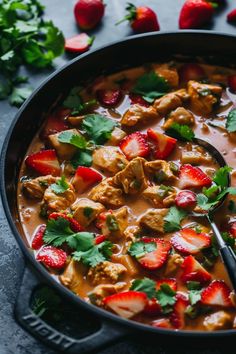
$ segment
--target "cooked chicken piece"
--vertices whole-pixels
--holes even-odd
[[[164,181],[171,181],[175,179],[176,179],[176,177],[173,172],[172,173],[173,168],[177,169],[177,166],[171,162],[169,162],[162,160],[155,160],[153,161],[146,161],[145,164],[144,169],[145,167],[145,173],[146,173],[153,179],[158,183],[162,183]]]
[[[109,139],[107,142],[107,145],[117,146],[120,142],[127,134],[121,129],[117,127],[116,126],[113,130]]]
[[[44,194],[42,203],[41,208],[42,211],[49,213],[57,211],[62,211],[67,209],[74,202],[76,198],[75,191],[73,185],[67,182],[69,186],[67,190],[65,192],[58,194],[55,193],[50,186],[46,189]]]
[[[147,180],[144,173],[144,167],[145,159],[138,157],[130,161],[126,167],[122,171],[117,173],[112,179],[113,183],[119,187],[122,187],[124,193],[129,194],[133,194],[140,193],[143,189],[147,188]]]
[[[175,253],[170,255],[169,256],[165,269],[164,275],[167,277],[174,275],[179,269],[184,260],[179,254]]]
[[[82,116],[71,116],[67,118],[67,120],[71,125],[76,127],[80,126],[82,122],[85,117],[85,115],[80,115]]]
[[[124,155],[118,147],[108,146],[104,146],[94,151],[93,156],[93,163],[101,169],[112,173],[114,174],[122,170],[128,163],[128,161]]]
[[[29,180],[23,181],[22,186],[23,186],[23,190],[29,198],[42,199],[45,191],[50,185],[56,182],[59,178],[54,177],[50,175],[46,175],[48,176],[42,176]]]
[[[228,313],[224,311],[219,311],[212,314],[211,314],[205,318],[203,324],[205,328],[209,331],[214,331],[218,330],[227,329],[231,328],[232,324],[232,316]]]
[[[152,106],[148,107],[143,106],[139,104],[134,104],[130,106],[130,107],[124,114],[121,120],[121,124],[125,126],[133,126],[137,124],[138,123],[144,123],[148,122],[152,123],[155,120],[159,118],[159,116],[157,112]]]
[[[112,185],[112,178],[108,178],[106,179],[105,179],[91,190],[88,196],[95,202],[99,202],[107,206],[119,207],[125,204],[125,200],[124,199],[122,190],[119,188],[114,187],[114,185]]]
[[[189,81],[188,84],[188,92],[190,96],[190,102],[192,110],[199,114],[205,115],[211,113],[215,107],[219,102],[222,94],[222,87],[215,85],[204,84],[194,81]]]
[[[169,187],[164,185],[159,185],[161,186],[151,186],[144,190],[143,192],[143,196],[147,199],[151,201],[156,208],[166,208],[171,206],[175,203],[176,191],[173,187]]]
[[[127,272],[127,270],[122,264],[114,263],[107,261],[103,261],[105,262],[99,263],[97,266],[89,268],[88,277],[92,283],[94,285],[110,283],[114,284],[115,283],[120,279],[122,275]]]
[[[189,97],[185,89],[182,89],[177,91],[169,93],[158,99],[156,99],[153,106],[161,116],[165,116],[173,110],[177,108],[182,106],[184,101],[186,101]]]
[[[154,69],[157,74],[161,76],[165,79],[171,87],[177,87],[179,83],[179,76],[177,71],[176,68],[175,68],[169,64],[154,64]]]
[[[177,109],[171,112],[168,116],[168,117],[163,126],[163,130],[164,128],[166,130],[170,128],[173,123],[177,123],[181,125],[193,125],[195,122],[194,115],[188,110],[183,107],[178,107]]]
[[[125,238],[127,242],[132,241],[130,242],[135,242],[137,237],[138,237],[141,231],[140,227],[136,225],[132,225],[134,226],[129,226],[125,229],[124,234]]]
[[[60,133],[53,134],[48,136],[49,142],[50,145],[55,149],[59,159],[64,160],[70,160],[73,156],[77,150],[77,148],[76,147],[72,145],[67,143],[63,143],[58,140],[58,138],[62,132],[58,132]],[[82,135],[75,129],[71,129],[69,130],[66,131],[74,134],[75,135]]]
[[[182,164],[188,164],[199,165],[212,163],[213,159],[211,155],[203,148],[200,146],[196,146],[191,144],[187,144],[186,146],[186,150],[182,150],[181,159]]]
[[[115,284],[105,284],[97,285],[88,295],[90,302],[98,306],[102,306],[103,300],[103,298],[108,297],[106,296],[112,295],[121,291],[126,285],[126,283],[124,282],[119,282]]]
[[[139,274],[140,270],[138,262],[134,260],[134,258],[128,254],[121,254],[117,255],[115,254],[111,256],[113,262],[117,262],[120,263],[126,268],[129,275],[134,276],[138,274]]]
[[[128,208],[125,206],[113,211],[111,210],[107,212],[102,213],[98,219],[98,222],[101,221],[100,223],[101,229],[101,233],[109,238],[121,238],[123,235],[125,229],[127,228],[128,224],[128,219],[129,215],[128,212]]]
[[[82,290],[84,280],[83,279],[85,271],[86,268],[82,265],[83,264],[76,261],[72,260],[71,260],[66,267],[64,271],[59,277],[60,280],[63,285],[68,288],[76,294],[78,295],[82,295],[81,292],[81,288]]]
[[[161,209],[156,209],[152,208],[154,209],[149,209],[140,217],[139,222],[141,226],[147,229],[149,229],[158,233],[163,234],[164,232],[164,218],[167,214],[169,209],[165,208]]]
[[[71,208],[73,212],[73,216],[81,225],[85,227],[89,225],[90,223],[96,219],[99,214],[105,210],[105,208],[101,203],[97,203],[89,199],[85,198],[83,198],[76,200],[76,201],[71,207]]]

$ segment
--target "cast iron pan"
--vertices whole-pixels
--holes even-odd
[[[34,259],[22,236],[23,232],[18,218],[16,194],[17,182],[20,166],[30,143],[43,121],[44,115],[53,103],[67,94],[71,87],[101,74],[114,72],[122,68],[136,66],[151,61],[170,60],[175,55],[188,56],[194,60],[198,57],[205,57],[208,62],[227,66],[232,63],[236,63],[236,36],[200,31],[196,32],[182,31],[174,33],[154,33],[134,36],[81,56],[73,60],[67,65],[52,75],[37,89],[20,109],[7,135],[2,149],[0,170],[1,176],[1,191],[4,209],[12,231],[26,258],[28,267],[36,273],[37,279],[28,269],[25,273],[16,308],[16,316],[21,325],[36,336],[59,351],[73,354],[86,353],[100,348],[130,333],[137,333],[137,336],[155,335],[158,339],[171,337],[171,341],[178,338],[186,340],[203,339],[206,345],[206,340],[235,336],[236,330],[229,330],[213,332],[181,331],[158,329],[139,323],[121,318],[96,306],[86,303],[52,278],[46,269]],[[49,326],[33,313],[29,306],[29,302],[32,290],[38,283],[39,278],[50,285],[68,301],[73,303],[77,306],[78,312],[83,311],[90,312],[95,319],[99,319],[101,323],[99,330],[85,338],[79,340],[66,336]]]

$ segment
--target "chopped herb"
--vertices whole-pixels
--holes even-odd
[[[159,170],[161,171],[156,172],[154,176],[154,180],[157,184],[161,183],[166,180],[167,176],[165,172],[163,170]]]
[[[139,190],[141,186],[141,184],[140,180],[135,179],[130,183],[130,187],[135,188],[133,189]]]
[[[211,94],[212,93],[210,89],[205,88],[197,91],[198,92],[200,96],[207,96]]]
[[[74,146],[78,148],[79,149],[85,149],[87,146],[87,142],[85,138],[80,134],[74,134],[73,132],[69,131],[64,131],[58,135],[58,141],[62,143],[66,143]]]
[[[152,103],[155,99],[156,98],[161,97],[166,94],[169,90],[169,86],[167,82],[163,77],[158,75],[155,71],[150,71],[152,72],[146,73],[140,77],[139,78],[136,83],[132,91],[133,93],[141,95],[147,102]]]
[[[90,218],[93,213],[93,209],[90,207],[85,207],[83,211],[83,213],[86,218]]]
[[[15,87],[12,92],[9,99],[11,105],[17,106],[17,107],[21,106],[24,101],[31,95],[32,91],[32,89],[28,87]]]
[[[109,230],[112,231],[118,231],[119,229],[119,225],[114,215],[110,214],[109,213],[106,217],[106,224]]]
[[[77,261],[82,261],[83,265],[94,267],[100,263],[105,261],[105,260],[109,259],[112,253],[112,249],[113,245],[110,241],[105,241],[97,245],[96,245],[84,251],[75,251],[72,255],[73,259]]]
[[[79,92],[81,91],[81,87],[74,87],[70,92],[66,99],[64,100],[63,105],[63,106],[72,110],[70,114],[73,116],[77,115],[85,111],[92,106],[93,106],[98,102],[94,99],[87,102],[83,102],[82,98],[80,97]]]
[[[68,236],[73,234],[73,232],[70,228],[70,224],[69,221],[63,218],[59,217],[58,219],[49,219],[47,225],[45,233],[43,238],[44,242],[48,244],[52,244],[57,247],[62,245],[66,241]]]
[[[201,288],[201,283],[197,281],[188,281],[187,284],[187,289],[190,290],[200,290]]]
[[[44,180],[42,181],[43,180],[39,181],[39,185],[43,187],[48,187],[48,182]]]
[[[117,125],[117,123],[103,115],[99,114],[89,114],[84,118],[82,123],[82,127],[86,132],[90,139],[96,144],[103,144],[111,137],[111,133],[116,125]]]
[[[199,311],[198,307],[190,305],[188,305],[187,308],[186,308],[184,313],[191,318],[194,319],[198,316],[199,312]]]
[[[179,168],[177,164],[176,164],[172,161],[170,162],[169,163],[170,170],[174,173],[177,173],[179,170]]]
[[[190,290],[188,296],[189,294],[189,299],[190,303],[192,306],[199,302],[201,299],[201,294],[202,290]]]
[[[145,242],[140,241],[138,242],[136,242],[132,243],[130,247],[128,252],[129,252],[131,256],[133,256],[137,258],[143,257],[146,253],[149,253],[155,250],[156,250],[157,246],[155,242],[143,243]]]
[[[165,225],[164,223],[164,228],[165,232],[170,232],[177,231],[181,229],[181,225],[180,224],[182,220],[186,217],[187,213],[186,211],[179,209],[175,207],[171,207],[168,212],[168,214],[164,217]]]
[[[78,150],[74,155],[72,158],[70,162],[72,166],[76,169],[79,166],[83,166],[90,167],[92,164],[93,159],[92,156],[92,152],[88,150],[80,151]]]
[[[52,191],[57,194],[63,194],[69,187],[69,185],[66,180],[65,176],[61,176],[61,177],[57,182],[52,184],[51,187]]]
[[[230,111],[227,117],[226,126],[226,130],[227,128],[228,132],[235,132],[236,130],[236,109],[232,109],[234,110]]]
[[[196,226],[194,229],[196,233],[200,234],[202,231],[202,230],[200,226]]]
[[[158,290],[156,295],[158,302],[162,308],[162,312],[166,314],[172,311],[172,306],[175,304],[176,300],[176,293],[169,285],[164,283],[165,284],[161,284],[160,289],[161,290]]]
[[[149,299],[156,297],[156,282],[148,278],[144,278],[142,279],[135,279],[132,283],[130,290],[140,291],[146,293]]]
[[[166,134],[179,140],[184,141],[192,141],[195,136],[194,132],[193,131],[188,125],[184,125],[176,123],[174,123],[170,126],[171,127],[167,129]]]
[[[213,175],[213,180],[216,184],[222,188],[227,187],[228,185],[228,177],[229,173],[233,170],[232,167],[226,166],[224,166],[217,170],[214,176]]]

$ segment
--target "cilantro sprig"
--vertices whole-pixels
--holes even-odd
[[[177,123],[173,123],[170,127],[170,128],[167,129],[166,134],[178,140],[185,141],[192,141],[195,136],[195,135],[192,129],[187,125],[181,125]]]
[[[111,136],[111,134],[117,123],[111,119],[106,117],[106,116],[99,114],[88,114],[83,120],[82,124],[82,128],[87,134],[90,139],[96,144],[101,145],[99,144],[104,144]]]
[[[58,182],[52,184],[51,187],[52,191],[57,194],[62,194],[69,188],[69,184],[68,184],[64,175],[57,181]]]
[[[74,87],[74,89],[73,87],[64,101],[63,104],[64,107],[71,109],[71,113],[69,113],[73,116],[83,113],[85,111],[96,104],[98,102],[94,99],[84,103],[80,95],[81,87]]]
[[[227,128],[228,132],[236,132],[236,109],[234,109],[230,111],[227,117],[226,126],[226,130]]]
[[[187,212],[174,206],[170,208],[167,214],[164,218],[165,223],[164,224],[164,228],[165,232],[172,232],[177,231],[181,229],[181,221],[187,216]]]
[[[69,131],[66,130],[59,134],[58,139],[59,142],[66,143],[74,146],[78,148],[79,149],[85,149],[87,146],[87,142],[85,138],[80,134],[74,134],[73,132]]]
[[[156,297],[157,290],[156,292],[156,283],[155,281],[145,277],[146,278],[140,279],[135,279],[132,283],[130,290],[140,291],[146,293],[147,297],[151,299]]]
[[[146,243],[141,241],[137,242],[133,242],[130,247],[128,251],[129,252],[131,256],[133,256],[137,258],[141,258],[142,257],[147,253],[149,253],[155,250],[156,250],[157,246],[158,245],[154,242],[150,242]]]

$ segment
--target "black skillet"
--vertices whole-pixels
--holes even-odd
[[[86,303],[52,278],[46,269],[35,260],[23,236],[23,231],[18,218],[16,194],[17,182],[20,167],[28,147],[32,139],[37,132],[44,119],[44,114],[57,99],[66,95],[70,88],[90,78],[94,78],[104,73],[110,73],[125,68],[141,65],[146,62],[171,60],[174,55],[189,56],[194,62],[198,56],[205,57],[207,62],[227,66],[236,62],[236,37],[227,35],[204,31],[182,31],[174,33],[153,33],[144,35],[134,36],[81,56],[75,59],[47,79],[31,96],[18,112],[9,130],[2,149],[0,170],[1,176],[1,191],[4,209],[13,234],[21,248],[27,262],[27,267],[31,269],[38,278],[34,278],[30,270],[25,273],[23,286],[20,291],[16,309],[16,315],[22,326],[33,334],[59,351],[73,354],[86,353],[92,350],[96,350],[122,337],[128,333],[136,333],[137,337],[154,336],[159,339],[166,338],[167,342],[179,339],[185,343],[188,339],[192,343],[204,340],[213,340],[235,336],[236,330],[227,330],[214,332],[196,331],[179,331],[164,329],[159,329],[129,320],[124,319],[93,305]],[[90,313],[95,319],[100,321],[101,325],[99,330],[83,339],[77,340],[64,335],[47,325],[30,310],[28,302],[33,288],[37,285],[37,279],[42,280],[54,288],[66,301],[74,303],[78,310],[79,315],[81,310]]]

